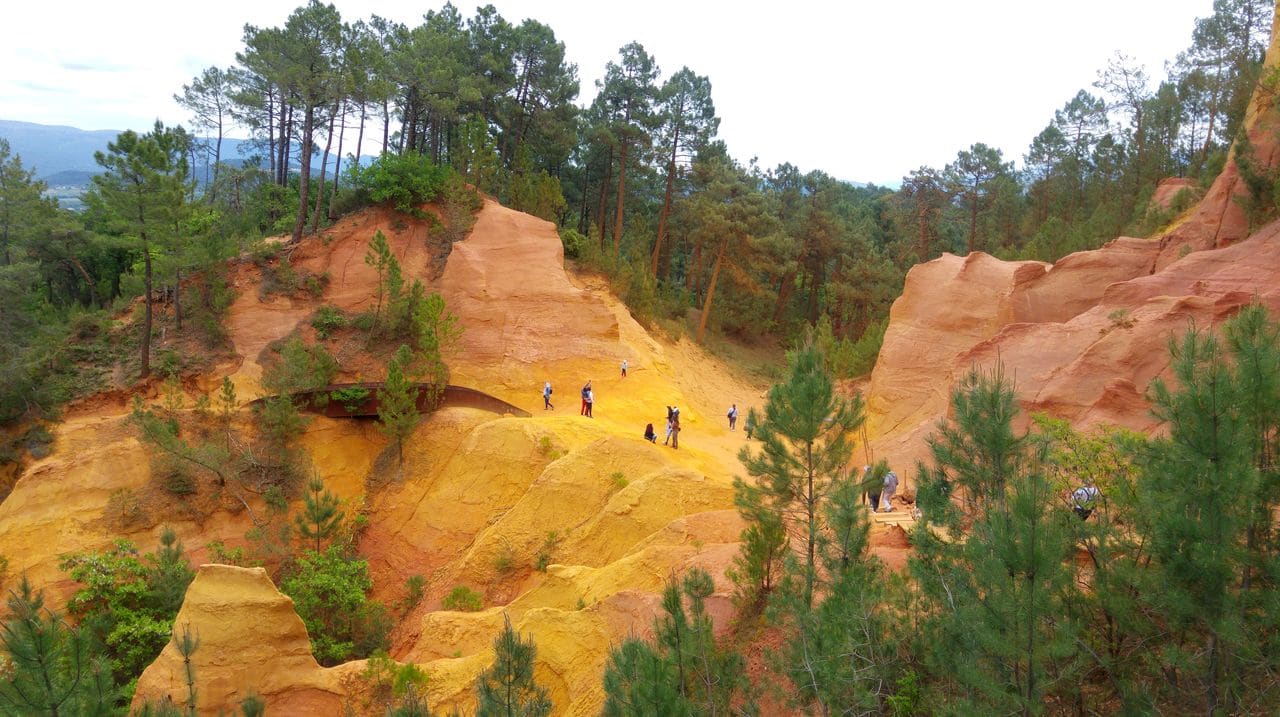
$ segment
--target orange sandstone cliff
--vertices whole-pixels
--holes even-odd
[[[1157,429],[1144,396],[1151,379],[1168,372],[1168,340],[1193,326],[1203,329],[1217,325],[1250,301],[1258,300],[1280,313],[1280,221],[1250,234],[1240,199],[1245,191],[1233,150],[1225,167],[1203,198],[1162,234],[1151,239],[1120,237],[1097,250],[1074,253],[1051,265],[1038,262],[1005,262],[978,252],[962,258],[949,254],[910,269],[902,296],[894,303],[884,341],[868,389],[869,430],[873,454],[914,475],[914,463],[928,458],[927,438],[948,412],[949,394],[959,378],[974,367],[988,368],[1000,362],[1014,380],[1025,423],[1028,412],[1039,411],[1071,420],[1078,428],[1107,424],[1148,431]],[[1246,127],[1256,162],[1267,169],[1280,165],[1280,117],[1272,88],[1259,85],[1249,106]],[[1268,71],[1280,68],[1280,46],[1275,28],[1265,62]],[[1182,187],[1175,181],[1164,186],[1165,202]]]

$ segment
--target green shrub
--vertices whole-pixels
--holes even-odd
[[[545,572],[552,560],[554,551],[561,541],[558,531],[552,530],[545,535],[544,540],[537,552],[534,565],[535,569],[541,572]]]
[[[187,588],[194,576],[175,533],[166,527],[161,533],[161,544],[153,554],[141,555],[133,544],[125,540],[117,540],[111,549],[100,553],[80,553],[63,557],[58,566],[81,586],[68,603],[68,611],[104,645],[117,681],[123,684],[137,677],[156,657],[169,639],[173,623]]]
[[[493,563],[495,571],[499,576],[504,576],[512,572],[515,568],[516,562],[514,552],[511,546],[504,540],[503,546],[495,557]]]
[[[390,618],[382,604],[367,599],[372,587],[367,561],[346,554],[338,546],[331,546],[324,552],[307,551],[298,561],[296,570],[281,582],[280,589],[294,600],[295,607],[307,628],[316,658],[322,665],[331,666],[347,660],[364,658],[389,646]]]
[[[52,435],[44,425],[38,424],[28,430],[23,439],[26,449],[33,457],[38,459],[46,457],[51,451],[50,447],[54,439]]]
[[[481,594],[465,586],[458,585],[442,600],[442,607],[446,610],[468,612],[476,612],[481,610],[483,606],[483,599]]]
[[[344,387],[330,392],[330,400],[339,403],[347,413],[356,413],[364,404],[371,394],[368,389],[360,387]]]
[[[589,239],[574,229],[566,227],[560,231],[560,236],[564,249],[564,254],[566,258],[577,259],[583,256],[584,248],[589,244]]]
[[[303,287],[312,298],[318,298],[322,296],[331,279],[328,271],[318,275],[314,274],[308,274],[303,281]]]
[[[370,312],[362,312],[351,319],[351,325],[359,330],[367,332],[372,330],[376,326],[377,322],[376,316]]]
[[[402,154],[386,153],[365,167],[352,165],[351,172],[354,186],[367,193],[370,200],[376,203],[390,203],[399,211],[416,214],[418,205],[435,199],[443,189],[448,175],[448,169],[432,163],[429,159],[414,152]]]
[[[406,593],[401,605],[406,613],[411,610],[420,604],[424,596],[425,578],[419,574],[415,574],[406,579]]]
[[[184,466],[174,466],[163,472],[160,478],[161,486],[169,493],[178,497],[183,497],[195,494],[197,490],[196,480]]]
[[[340,308],[330,305],[326,305],[318,308],[311,318],[311,325],[320,339],[327,339],[332,333],[346,325],[347,321],[346,316]]]

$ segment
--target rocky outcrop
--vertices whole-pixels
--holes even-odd
[[[1224,168],[1205,195],[1190,214],[1159,238],[1160,250],[1156,268],[1163,268],[1192,251],[1225,247],[1242,240],[1249,234],[1249,221],[1241,201],[1247,190],[1241,178],[1237,155],[1241,148],[1238,142],[1232,148]],[[1275,169],[1280,163],[1280,114],[1275,107],[1274,71],[1280,66],[1280,34],[1276,30],[1280,25],[1280,12],[1273,16],[1271,43],[1264,59],[1264,67],[1260,75],[1263,79],[1254,92],[1246,111],[1244,123],[1254,164],[1261,170]]]
[[[1120,237],[1097,250],[1072,254],[1051,265],[999,261],[986,255],[945,256],[910,270],[902,296],[892,306],[889,327],[869,385],[868,425],[873,453],[912,473],[915,461],[928,458],[927,439],[947,414],[949,395],[958,378],[973,367],[1003,366],[1014,382],[1024,412],[1043,411],[1085,427],[1105,423],[1146,431],[1157,429],[1144,397],[1151,379],[1168,371],[1168,340],[1192,327],[1211,328],[1254,299],[1280,312],[1280,222],[1250,234],[1241,199],[1244,189],[1234,147],[1225,168],[1202,199],[1165,233],[1151,240]],[[1256,89],[1244,121],[1255,163],[1264,168],[1280,167],[1280,113],[1274,107],[1274,89],[1265,83]],[[1160,206],[1188,187],[1186,180],[1163,182],[1153,201]],[[1268,71],[1280,67],[1280,46],[1275,29],[1265,62]]]
[[[262,568],[244,568],[222,565],[202,565],[187,592],[175,622],[175,633],[188,629],[200,642],[191,658],[196,680],[198,714],[220,715],[249,695],[257,695],[265,700],[267,714],[342,714],[347,688],[342,685],[344,678],[358,674],[364,666],[361,661],[323,669],[314,659],[305,626],[295,612],[292,600],[278,591]],[[139,678],[133,704],[135,708],[148,700],[186,704],[189,695],[184,660],[172,641]]]
[[[1210,328],[1229,317],[1245,304],[1258,299],[1280,314],[1280,221],[1242,241],[1219,249],[1198,251],[1151,273],[1159,242],[1121,238],[1099,250],[1072,255],[1025,283],[1011,280],[1026,265],[1009,262],[1002,273],[992,267],[985,280],[1007,279],[993,285],[990,299],[975,299],[972,283],[961,271],[940,285],[960,260],[950,255],[912,270],[903,297],[895,304],[884,345],[872,377],[869,402],[874,450],[904,468],[927,456],[925,440],[947,412],[947,397],[956,379],[973,366],[988,368],[1000,362],[1014,381],[1024,413],[1043,411],[1085,427],[1106,423],[1148,432],[1156,428],[1144,396],[1151,379],[1168,371],[1168,341],[1191,327]],[[966,263],[1004,264],[990,258],[970,259]],[[1005,324],[991,326],[1003,316]]]

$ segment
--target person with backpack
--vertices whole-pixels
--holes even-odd
[[[589,415],[588,410],[588,397],[591,390],[591,381],[589,380],[583,387],[581,391],[581,406],[580,415],[586,416]]]
[[[1073,491],[1072,495],[1073,511],[1079,516],[1082,521],[1087,520],[1093,511],[1100,496],[1100,491],[1095,485],[1089,483],[1079,487]]]
[[[891,502],[898,486],[898,478],[895,472],[890,470],[885,475],[881,498],[881,512],[893,512],[892,504]]]
[[[735,430],[736,422],[738,415],[738,411],[736,404],[732,404],[727,414],[729,427],[731,431]]]
[[[544,406],[544,410],[555,410],[550,400],[553,390],[549,380],[545,382],[543,390]]]

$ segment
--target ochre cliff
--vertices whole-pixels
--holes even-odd
[[[598,279],[567,274],[554,225],[486,202],[469,237],[455,244],[442,274],[430,287],[442,293],[464,330],[448,360],[453,382],[492,393],[532,413],[532,418],[503,417],[468,408],[446,408],[424,419],[407,443],[403,468],[387,470],[386,440],[370,422],[314,417],[301,442],[328,487],[368,519],[357,548],[369,560],[375,597],[389,604],[403,598],[405,578],[418,573],[426,578],[426,596],[393,632],[392,657],[427,669],[432,708],[472,708],[474,678],[492,661],[491,644],[504,613],[539,645],[538,676],[550,689],[559,714],[596,714],[602,702],[601,673],[610,648],[629,635],[650,633],[663,581],[696,565],[710,570],[718,588],[709,605],[721,627],[731,614],[724,571],[736,552],[741,525],[731,498],[743,434],[729,431],[722,416],[730,403],[759,407],[765,385],[745,379],[685,340],[670,342],[648,334]],[[165,495],[152,474],[151,454],[128,419],[129,397],[104,396],[79,404],[55,427],[52,455],[29,466],[0,510],[0,552],[37,584],[64,598],[74,587],[57,568],[60,554],[106,548],[116,536],[131,538],[145,551],[154,548],[161,524],[174,526],[196,563],[208,561],[210,540],[243,548],[251,516],[232,501],[182,502]],[[196,666],[202,715],[230,709],[250,690],[265,697],[269,714],[330,714],[349,702],[359,664],[326,670],[315,665],[296,615],[262,572],[204,565],[178,620],[201,634]],[[382,230],[409,277],[430,281],[432,256],[423,248],[428,224],[378,208],[353,215],[291,249],[294,270],[329,277],[321,296],[264,294],[256,267],[246,262],[232,270],[237,296],[226,320],[236,359],[185,381],[189,401],[231,376],[242,404],[261,396],[262,358],[271,344],[295,331],[311,339],[310,315],[325,303],[353,313],[373,307],[376,276],[363,259],[375,231]],[[141,679],[137,698],[184,697],[186,689],[171,645]],[[667,404],[680,406],[684,429],[679,450],[641,440],[646,422],[661,426]],[[441,600],[457,584],[483,593],[485,609],[474,614],[441,611]],[[379,363],[358,350],[339,355],[344,380],[378,379]],[[877,526],[876,549],[901,563],[900,532]],[[579,416],[578,389],[590,378],[596,393],[595,418]],[[541,385],[553,381],[555,410],[542,410]],[[550,551],[545,572],[534,569],[539,551]],[[621,378],[618,363],[629,360],[629,376]]]
[[[870,380],[868,402],[871,451],[914,476],[915,461],[928,458],[927,438],[947,413],[949,396],[958,379],[974,367],[990,368],[1000,362],[1015,384],[1024,424],[1029,413],[1039,411],[1071,420],[1078,428],[1107,424],[1147,431],[1158,429],[1144,397],[1151,379],[1168,372],[1168,340],[1192,327],[1213,328],[1248,302],[1258,300],[1280,313],[1280,222],[1251,233],[1242,205],[1243,187],[1234,147],[1225,168],[1202,199],[1163,233],[1150,239],[1119,237],[1098,250],[1074,253],[1051,265],[1035,262],[1004,262],[979,252],[962,258],[949,254],[910,269],[902,296],[893,305],[882,349]],[[1256,164],[1268,171],[1280,165],[1280,117],[1269,78],[1255,90],[1245,123]],[[1280,48],[1274,30],[1263,77],[1280,68]],[[1169,201],[1179,182],[1166,184],[1163,201]]]

